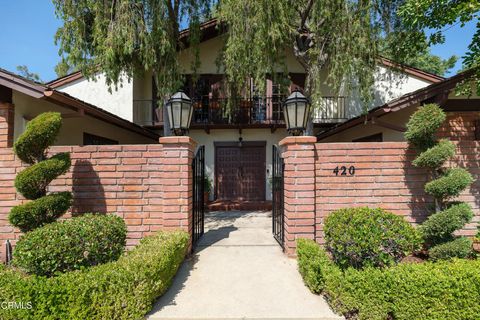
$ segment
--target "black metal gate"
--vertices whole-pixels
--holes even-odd
[[[274,145],[272,149],[272,218],[272,227],[273,235],[276,240],[283,249],[284,247],[284,162],[280,155],[280,151],[278,147]]]
[[[204,232],[204,219],[205,209],[204,196],[205,174],[205,146],[200,146],[197,151],[195,156],[192,162],[193,178],[193,223],[192,246],[192,250],[194,249],[195,245]]]

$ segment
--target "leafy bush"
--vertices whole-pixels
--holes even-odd
[[[434,146],[421,153],[413,162],[413,166],[414,165],[418,167],[435,168],[440,167],[448,160],[454,156],[455,152],[455,145],[451,141],[443,139],[441,140]]]
[[[435,180],[428,182],[425,186],[425,191],[430,194],[436,198],[449,198],[458,196],[459,194],[473,182],[473,178],[469,172],[462,168],[453,168],[447,170],[443,176]]]
[[[71,165],[71,162],[69,153],[60,153],[48,159],[33,165],[25,169],[18,174],[15,180],[15,186],[18,192],[20,192],[26,199],[36,199],[45,196],[47,187],[53,179],[67,172]]]
[[[419,248],[420,241],[420,237],[417,231],[407,222],[401,217],[385,211],[379,208],[375,209],[364,207],[348,208],[335,211],[327,217],[324,228],[327,249],[332,253],[334,261],[343,268],[351,266],[357,268],[361,268],[365,266],[373,266],[382,267],[391,265],[399,261],[406,255]]]
[[[448,260],[454,258],[466,258],[470,256],[472,252],[472,240],[468,238],[464,237],[459,237],[452,241],[440,244],[433,247],[429,250],[430,257],[433,261],[440,260]]]
[[[438,129],[446,119],[446,114],[435,104],[427,104],[418,109],[411,117],[407,125],[407,130],[404,137],[412,144],[416,146],[418,149],[423,150],[427,149],[435,145],[436,139],[435,135]]]
[[[17,226],[22,232],[27,232],[44,225],[55,221],[72,205],[72,196],[70,192],[61,192],[59,193],[53,193],[43,197],[12,208],[9,217],[8,216],[10,224]]]
[[[299,269],[304,270],[302,274],[309,274],[308,278],[303,277],[308,287],[310,282],[316,283],[315,274],[323,284],[322,293],[326,295],[330,306],[337,312],[349,318],[372,320],[396,319],[400,320],[460,319],[464,320],[477,319],[480,311],[480,260],[461,260],[445,261],[433,263],[429,262],[420,264],[401,264],[389,268],[377,269],[369,267],[361,270],[350,268],[343,272],[330,261],[324,259],[326,254],[320,247],[317,251],[319,257],[312,256],[313,249],[304,250],[307,246],[311,247],[317,245],[310,240],[303,240],[298,242],[297,252],[298,256]],[[306,251],[318,264],[312,265],[307,258]]]
[[[47,112],[41,114],[28,123],[25,131],[17,140],[14,145],[14,151],[22,161],[28,164],[34,164],[45,156],[45,150],[53,144],[60,130],[62,123],[61,114],[56,112]]]
[[[20,319],[66,319],[77,320],[100,319],[104,320],[141,319],[151,310],[152,303],[168,289],[172,280],[184,258],[188,248],[189,236],[184,232],[160,232],[152,236],[145,238],[137,247],[123,256],[117,261],[81,270],[66,273],[50,278],[31,276],[25,276],[11,269],[0,272],[0,301],[31,301],[33,309],[0,309],[0,316],[1,320]]]
[[[17,243],[14,253],[13,263],[26,272],[44,276],[51,276],[58,272],[65,272],[116,260],[124,251],[126,236],[126,227],[122,218],[112,215],[96,215],[89,214],[82,216],[49,224],[23,235]]]
[[[473,212],[470,206],[466,203],[457,203],[451,205],[445,210],[430,216],[419,228],[426,242],[433,244],[437,244],[442,242],[451,241],[453,237],[452,233],[456,230],[461,228],[469,221],[473,218]]]

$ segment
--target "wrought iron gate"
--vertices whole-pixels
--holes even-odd
[[[272,227],[273,235],[276,240],[283,249],[284,247],[284,164],[283,160],[280,156],[280,152],[278,147],[274,145],[272,149],[272,218]]]
[[[205,205],[204,201],[205,169],[205,146],[200,146],[197,151],[195,156],[192,162],[193,178],[193,223],[192,246],[192,251],[199,238],[203,235],[204,231],[204,223]]]

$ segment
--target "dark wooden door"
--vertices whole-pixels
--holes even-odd
[[[243,142],[241,147],[236,143],[217,143],[215,147],[215,179],[217,194],[217,199],[222,200],[253,201],[265,201],[265,159],[266,155],[265,150],[265,142]]]

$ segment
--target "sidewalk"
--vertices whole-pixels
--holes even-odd
[[[343,319],[332,312],[322,297],[310,293],[304,284],[297,270],[296,260],[285,256],[271,234],[271,212],[240,212],[217,212],[206,215],[206,233],[200,241],[193,256],[182,265],[170,289],[155,305],[148,319],[293,319],[317,319],[322,320]]]

